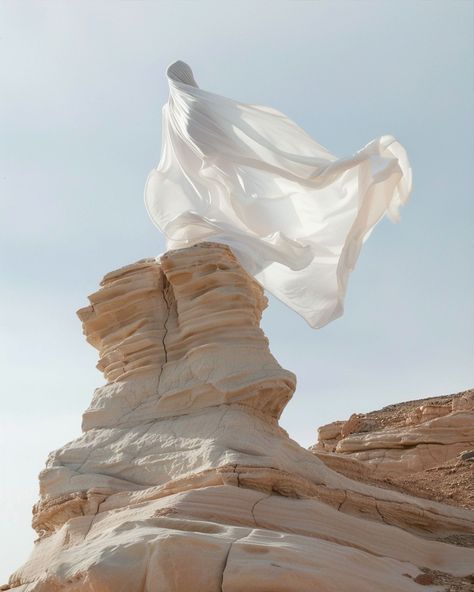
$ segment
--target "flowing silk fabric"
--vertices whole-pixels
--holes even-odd
[[[341,315],[349,273],[354,267],[363,243],[379,220],[385,215],[397,220],[399,207],[407,200],[411,190],[411,169],[404,149],[392,136],[386,135],[372,141],[350,158],[339,159],[319,144],[283,114],[269,107],[240,103],[198,88],[189,65],[179,61],[167,69],[170,93],[168,103],[163,107],[162,126],[162,155],[158,166],[149,173],[145,188],[145,203],[150,216],[166,237],[168,249],[182,248],[203,241],[223,242],[230,246],[244,267],[269,291],[305,318],[312,327],[321,327]]]

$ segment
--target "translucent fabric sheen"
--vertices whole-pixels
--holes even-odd
[[[319,144],[283,114],[269,107],[240,103],[200,89],[189,66],[182,62],[175,62],[167,70],[170,91],[168,103],[163,107],[162,154],[159,165],[149,173],[145,188],[145,203],[150,216],[166,237],[168,249],[182,248],[203,241],[223,242],[231,247],[245,269],[273,294],[305,318],[312,327],[321,327],[341,315],[349,273],[354,267],[363,243],[379,220],[385,215],[397,220],[400,205],[406,202],[411,190],[411,171],[405,150],[392,136],[386,135],[372,141],[351,157],[339,159]]]

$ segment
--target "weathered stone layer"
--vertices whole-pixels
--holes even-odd
[[[9,587],[17,592],[241,592],[274,592],[355,591],[418,592],[422,570],[440,570],[460,581],[469,575],[474,561],[474,549],[442,542],[459,536],[468,541],[474,528],[473,512],[354,481],[333,470],[289,438],[277,421],[295,386],[295,376],[278,365],[258,324],[266,302],[261,287],[242,269],[227,245],[205,243],[163,255],[159,261],[144,260],[108,274],[86,308],[79,310],[87,340],[99,350],[99,366],[109,382],[97,390],[83,420],[83,435],[51,454],[40,476],[40,499],[34,510],[33,525],[39,536],[29,561],[11,577]]]

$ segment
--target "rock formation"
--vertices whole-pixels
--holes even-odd
[[[330,467],[350,477],[394,486],[402,490],[449,503],[453,503],[474,509],[474,461],[474,411],[474,389],[457,394],[397,404],[366,414],[354,414],[346,421],[337,421],[318,428],[318,442],[311,450]]]
[[[474,549],[466,546],[472,538],[474,521],[470,511],[358,482],[331,469],[311,452],[298,446],[278,424],[278,418],[295,388],[295,376],[280,367],[271,354],[258,322],[266,302],[261,287],[241,268],[228,246],[203,242],[197,246],[169,252],[158,260],[144,260],[108,274],[90,301],[79,313],[87,340],[99,350],[99,366],[108,382],[97,390],[83,418],[83,435],[51,454],[40,476],[40,500],[34,509],[33,526],[39,534],[29,561],[12,575],[7,588],[20,592],[241,592],[370,591],[409,592],[432,589],[431,582],[467,586],[474,567]]]

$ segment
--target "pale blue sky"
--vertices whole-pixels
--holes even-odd
[[[414,189],[411,202],[403,209],[400,225],[382,221],[366,244],[349,284],[345,316],[321,330],[311,330],[298,315],[272,299],[262,322],[279,363],[298,374],[298,388],[281,421],[294,439],[306,446],[315,441],[316,426],[397,401],[459,391],[473,385],[473,166],[473,2],[447,1],[194,2],[1,2],[0,7],[0,216],[1,298],[2,444],[0,583],[25,559],[31,548],[30,509],[37,496],[37,475],[50,451],[79,434],[81,417],[102,377],[94,368],[97,356],[83,338],[75,310],[83,306],[105,272],[164,250],[164,241],[147,217],[143,202],[143,188],[148,171],[160,160],[161,107],[168,97],[164,68],[178,58],[190,63],[202,88],[242,101],[273,106],[286,114],[339,157],[349,155],[380,134],[394,134],[406,148],[413,167]]]

